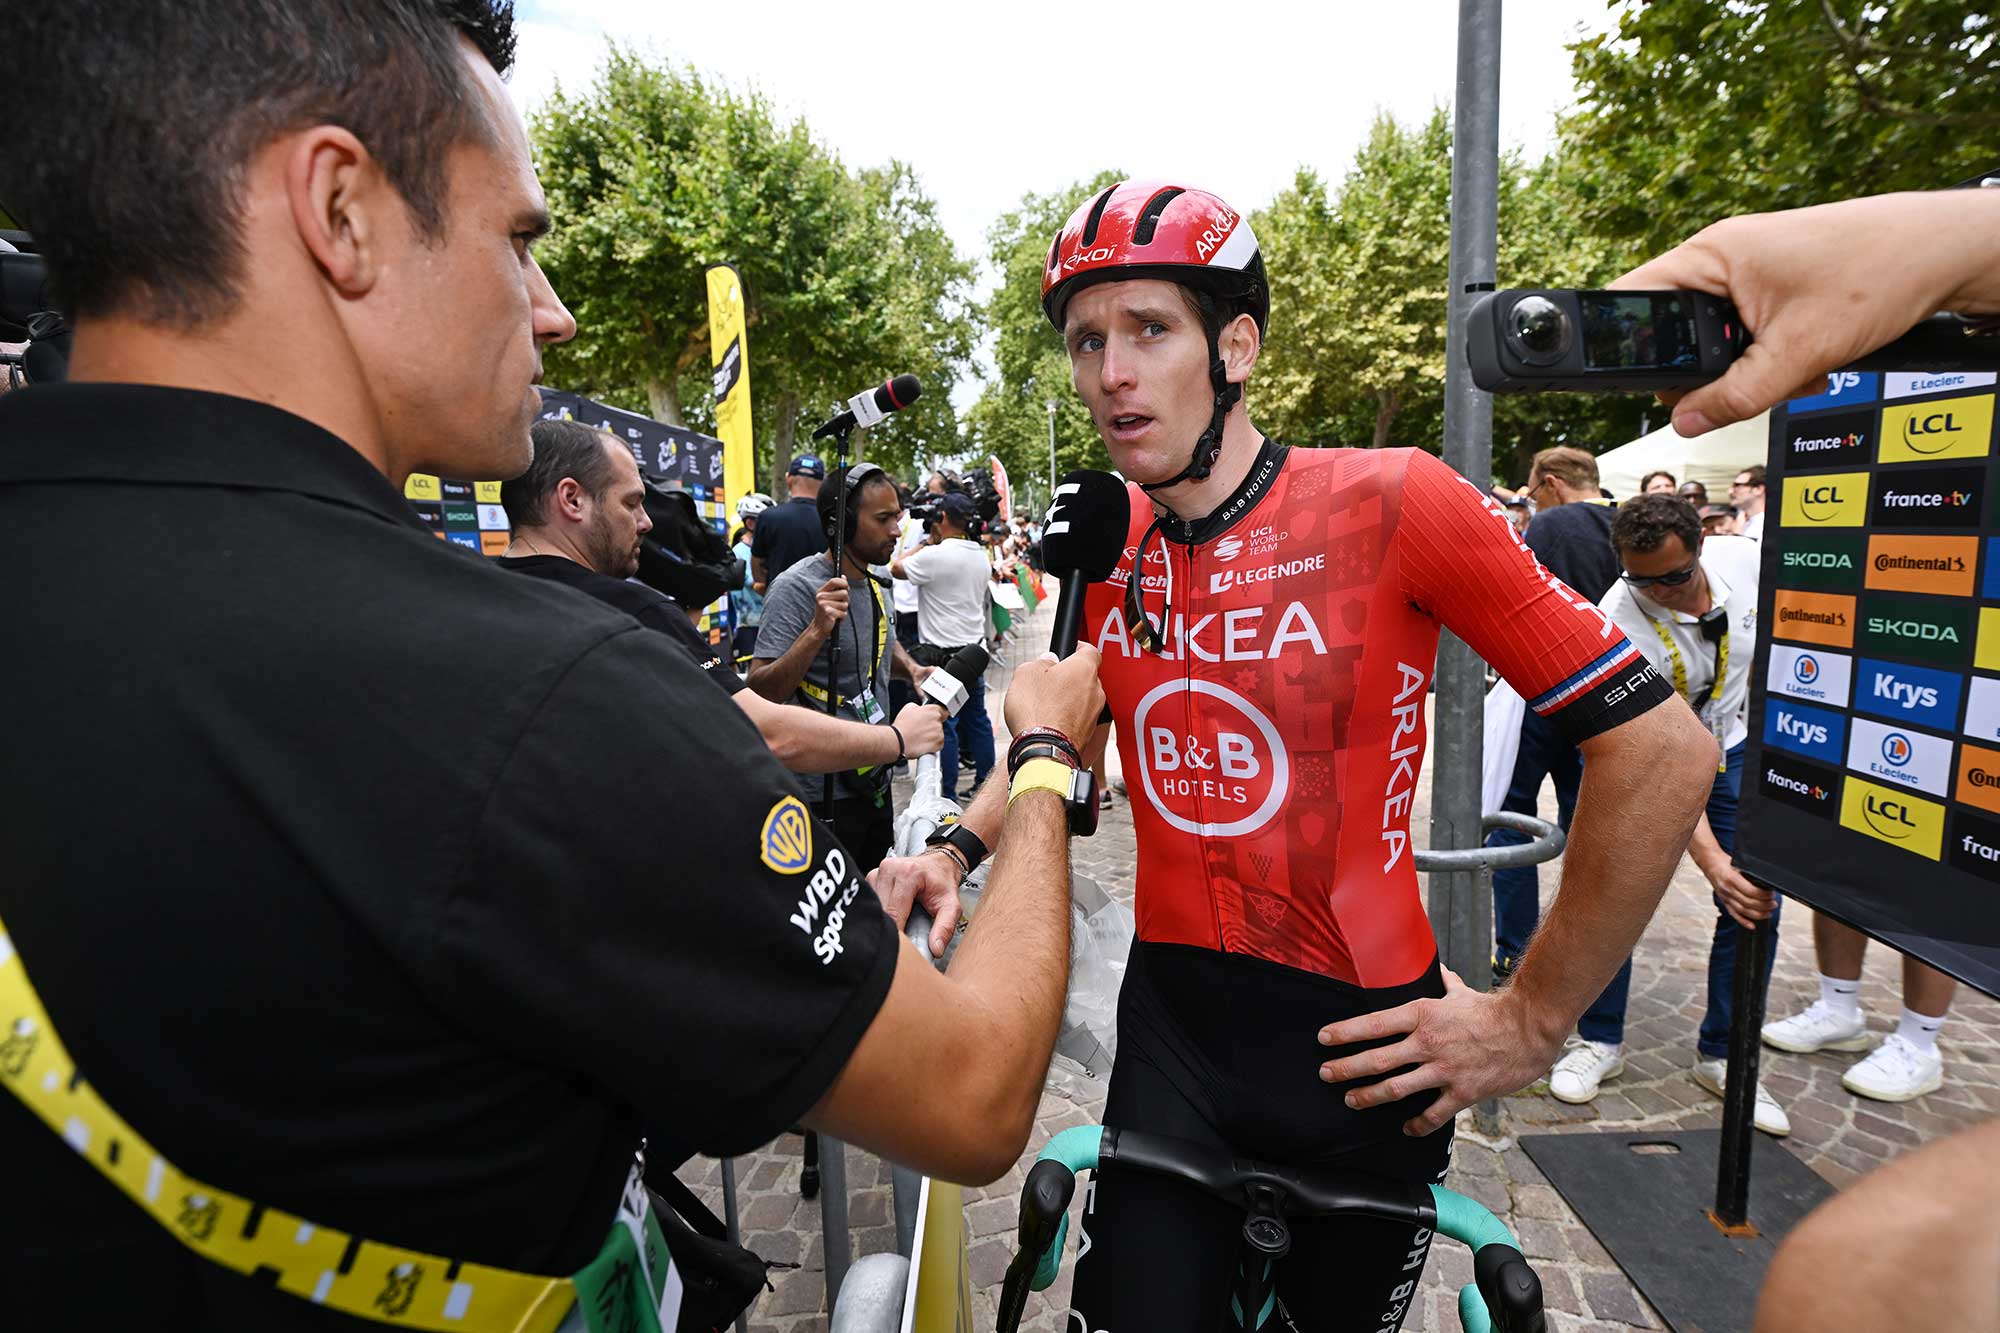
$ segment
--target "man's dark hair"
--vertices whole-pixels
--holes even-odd
[[[1657,492],[1635,497],[1623,503],[1614,517],[1610,532],[1612,544],[1617,551],[1644,554],[1658,550],[1668,536],[1678,536],[1690,554],[1698,549],[1702,535],[1701,519],[1692,505],[1675,495]]]
[[[1176,286],[1185,304],[1198,320],[1208,340],[1212,343],[1218,342],[1221,331],[1239,316],[1250,315],[1254,320],[1259,306],[1255,292],[1222,298],[1207,290],[1178,282]],[[1263,330],[1260,325],[1260,347],[1263,340]],[[1268,307],[1268,294],[1261,303]]]
[[[241,220],[247,165],[275,136],[317,124],[342,125],[362,141],[410,209],[419,235],[432,243],[444,235],[448,149],[491,133],[464,67],[460,37],[468,39],[499,74],[511,68],[514,43],[512,0],[182,0],[175,4],[67,0],[10,11],[0,39],[0,88],[6,89],[8,132],[0,138],[0,180],[9,210],[32,231],[47,258],[58,301],[72,318],[120,314],[186,329],[227,315],[237,298],[245,267]]]
[[[1741,470],[1747,484],[1759,487],[1766,486],[1766,470],[1763,464],[1755,464]]]
[[[1638,487],[1639,491],[1643,493],[1653,478],[1658,477],[1665,477],[1671,485],[1677,485],[1676,479],[1671,472],[1661,469],[1646,473],[1640,480]]]
[[[514,527],[540,526],[546,522],[545,504],[563,478],[573,479],[594,499],[600,498],[616,474],[605,444],[612,439],[602,431],[568,419],[536,420],[530,430],[534,458],[525,474],[501,485],[501,500]]]

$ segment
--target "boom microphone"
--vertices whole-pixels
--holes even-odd
[[[929,675],[920,689],[925,701],[944,708],[947,718],[956,716],[974,690],[983,687],[983,676],[990,660],[989,654],[982,646],[975,644],[964,647],[940,668]]]
[[[857,395],[847,401],[846,408],[813,431],[813,439],[845,434],[857,426],[864,428],[872,427],[891,413],[905,408],[920,397],[922,390],[920,380],[914,375],[904,374],[887,381],[881,386]]]
[[[1067,474],[1058,486],[1044,527],[1043,548],[1046,567],[1059,579],[1060,587],[1051,648],[1060,659],[1071,655],[1079,637],[1087,584],[1106,580],[1116,567],[1125,546],[1130,524],[1130,496],[1125,484],[1107,472],[1080,468]]]

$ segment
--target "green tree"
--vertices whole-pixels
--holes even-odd
[[[1563,171],[1580,222],[1607,244],[1621,269],[1669,247],[1718,218],[1742,212],[1789,208],[1893,190],[1945,186],[1992,166],[2000,130],[2000,27],[1989,0],[1734,0],[1654,0],[1620,6],[1615,29],[1573,47],[1580,106],[1561,128]]]
[[[549,379],[678,425],[712,426],[705,269],[714,262],[734,263],[744,283],[760,472],[775,479],[799,443],[799,426],[871,381],[909,368],[927,381],[924,400],[871,443],[878,460],[909,453],[924,436],[957,437],[949,400],[976,338],[969,303],[971,267],[955,254],[911,171],[900,164],[852,174],[797,121],[780,125],[765,99],[711,84],[690,68],[653,63],[614,44],[589,93],[574,97],[558,92],[531,118],[530,133],[556,225],[540,251],[553,283],[579,319],[579,337],[548,355]]]

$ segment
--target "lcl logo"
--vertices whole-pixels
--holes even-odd
[[[1801,503],[1806,519],[1815,522],[1837,517],[1842,501],[1839,487],[1836,483],[1805,487],[1801,495]]]
[[[1916,830],[1916,824],[1910,817],[1907,805],[1903,801],[1869,794],[1865,799],[1864,815],[1871,826],[1885,837],[1900,840],[1910,837]]]
[[[1913,416],[1905,420],[1903,430],[1904,444],[1914,452],[1936,454],[1949,447],[1953,441],[1948,438],[1934,443],[1919,444],[1915,436],[1955,436],[1961,431],[1952,412],[1942,412],[1920,417]]]

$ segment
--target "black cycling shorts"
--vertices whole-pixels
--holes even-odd
[[[1450,1162],[1451,1126],[1419,1139],[1405,1136],[1400,1127],[1435,1099],[1430,1091],[1388,1106],[1354,1112],[1341,1100],[1349,1085],[1327,1085],[1317,1076],[1320,1063],[1353,1049],[1320,1047],[1316,1034],[1325,1023],[1444,993],[1438,965],[1408,986],[1367,990],[1263,960],[1188,946],[1135,943],[1119,1000],[1118,1049],[1103,1123],[1195,1140],[1273,1163],[1348,1166],[1414,1183],[1441,1182]],[[1239,1327],[1229,1307],[1241,1250],[1242,1210],[1191,1185],[1115,1166],[1090,1177],[1078,1249],[1068,1333],[1153,1333],[1157,1330],[1225,1330]],[[1297,1219],[1290,1221],[1293,1243],[1277,1274],[1279,1309],[1263,1327],[1391,1333],[1400,1328],[1419,1284],[1431,1237],[1429,1231],[1373,1218]]]

